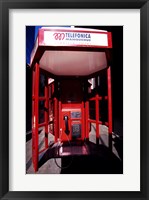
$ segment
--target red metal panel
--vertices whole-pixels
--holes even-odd
[[[56,48],[57,50],[61,50],[61,49],[65,50],[69,48],[73,49],[75,52],[76,48],[78,48],[78,52],[79,50],[80,52],[83,47],[85,52],[86,48],[87,50],[90,49],[103,49],[104,52],[104,49],[109,49],[109,46],[102,46],[92,45],[92,46],[84,44],[85,45],[79,45],[75,44],[71,45],[72,44],[67,44],[67,46],[56,46],[58,48]],[[48,50],[53,50],[53,48],[55,49],[55,46],[49,46],[44,45],[44,49],[45,51]],[[41,55],[43,55],[42,49],[43,51],[43,46],[39,46],[38,48],[40,52],[41,51]],[[40,54],[38,55],[39,57],[40,55]]]
[[[102,124],[100,125],[105,124],[107,127],[109,125],[108,122],[99,121],[98,124]],[[96,123],[96,120],[88,119],[88,122],[92,123]]]
[[[38,37],[39,41],[38,39],[38,45],[42,45],[44,40],[44,29],[39,29],[38,33]]]
[[[45,122],[43,123],[38,124],[38,126],[39,128],[45,126],[47,124]]]
[[[90,119],[88,119],[88,122],[95,123],[96,123],[96,120]]]
[[[42,28],[44,29],[40,29],[38,30],[49,31],[55,32],[53,31],[57,32],[55,31],[62,32],[77,32],[81,33],[79,32],[84,33],[93,33],[97,34],[95,33],[100,34],[106,34],[107,36],[108,32],[103,32],[99,30],[97,32],[97,29],[92,30],[94,29],[90,30],[85,30],[81,29],[83,30],[79,29],[81,30],[73,29],[72,30],[70,29],[66,30],[68,29],[62,29],[64,28],[60,29],[52,29]]]
[[[104,125],[109,126],[109,123],[107,122],[104,123],[106,124]]]
[[[108,32],[108,47],[111,48],[112,48],[112,33],[110,32]]]
[[[96,100],[96,97],[93,97],[89,99],[91,101]]]
[[[67,109],[68,107],[69,111],[71,109],[80,109],[81,107],[81,103],[62,103],[62,107],[63,109]]]
[[[89,99],[90,101],[98,99],[98,100],[102,100],[103,97],[98,95],[95,97],[93,97]]]
[[[39,101],[45,101],[46,99],[46,97],[39,97]],[[45,92],[46,92],[46,91],[45,90]]]
[[[38,117],[39,113],[38,109],[39,88],[39,65],[37,62],[35,65],[35,77],[33,78],[33,82],[34,88],[33,86],[34,94],[34,108],[32,116],[33,121],[32,124],[33,122],[32,129],[33,129],[32,134],[32,155],[34,170],[37,171],[38,169]]]
[[[45,151],[47,148],[43,148],[43,149],[39,151],[39,154]]]

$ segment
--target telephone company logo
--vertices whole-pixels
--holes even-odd
[[[55,32],[53,35],[54,39],[57,40],[61,41],[64,40],[80,41],[91,41],[91,34],[89,33],[75,33],[71,32],[73,33],[68,32],[70,33],[65,32],[67,33],[59,32]]]

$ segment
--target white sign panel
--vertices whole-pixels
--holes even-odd
[[[90,46],[108,46],[108,37],[107,33],[98,33],[80,32],[82,31],[74,32],[70,32],[52,31],[44,31],[44,45],[57,46],[73,46],[71,45],[81,46],[85,45]]]

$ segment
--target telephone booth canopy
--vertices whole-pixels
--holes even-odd
[[[55,143],[60,140],[62,142],[67,143],[68,140],[73,142],[82,141],[87,141],[89,137],[90,122],[94,122],[96,125],[96,137],[98,142],[100,135],[98,126],[102,123],[100,120],[100,101],[103,100],[107,101],[108,109],[108,119],[106,123],[109,130],[109,137],[111,137],[112,131],[112,111],[111,88],[111,73],[109,64],[110,58],[110,50],[112,47],[112,39],[111,32],[100,30],[79,28],[45,27],[39,30],[31,56],[30,66],[31,66],[33,74],[32,93],[32,139],[33,165],[36,172],[38,169],[38,159],[40,152],[38,148],[38,131],[39,127],[45,127],[45,148],[41,151],[43,151],[49,147],[48,137],[49,133],[53,134],[55,139]],[[101,73],[106,70],[107,82],[107,95],[101,96],[98,91],[99,87],[99,73]],[[89,108],[89,102],[95,102],[95,119],[90,119]],[[43,95],[40,92],[40,75],[43,74],[45,83]],[[43,104],[43,110],[44,120],[40,122],[40,105]],[[90,94],[90,90],[93,85],[94,80],[95,89],[92,95]]]

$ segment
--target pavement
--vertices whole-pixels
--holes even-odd
[[[91,130],[89,134],[89,141],[82,146],[72,147],[68,146],[67,149],[65,147],[65,152],[67,156],[63,156],[59,158],[55,156],[55,148],[51,146],[54,142],[54,136],[49,133],[48,138],[50,148],[40,154],[39,159],[39,168],[37,174],[123,174],[123,143],[122,139],[121,134],[113,133],[112,152],[108,149],[108,127],[104,125],[99,125],[100,130],[100,134],[99,145],[96,144],[96,124],[92,122],[91,126]],[[32,163],[32,143],[31,130],[26,135],[26,174],[35,174]],[[39,151],[44,149],[44,128],[41,127],[39,130]],[[72,151],[74,147],[75,155],[67,155],[67,152]],[[69,150],[70,147],[70,151]]]

